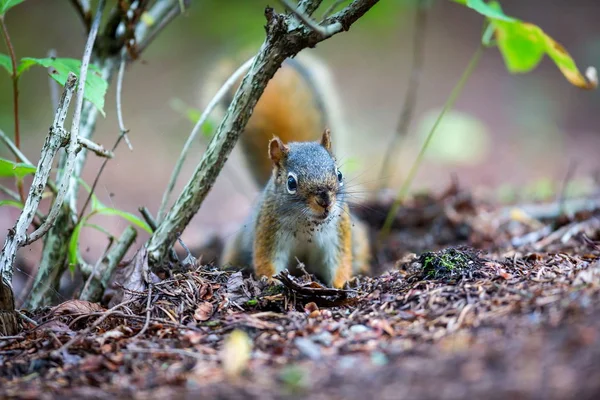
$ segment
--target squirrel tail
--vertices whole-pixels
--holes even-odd
[[[268,142],[275,134],[285,142],[319,140],[325,128],[329,128],[337,138],[335,143],[345,136],[343,132],[340,102],[333,78],[327,65],[317,57],[304,51],[292,59],[287,59],[269,82],[257,104],[240,139],[241,151],[256,184],[262,189],[272,174],[272,166],[267,154]],[[218,87],[216,82],[224,82],[235,69],[234,63],[230,60],[223,60],[215,69],[205,88],[206,100],[215,93]],[[220,106],[219,113],[224,114],[241,82],[241,78]]]

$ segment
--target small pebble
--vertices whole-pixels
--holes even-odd
[[[321,357],[321,351],[318,345],[317,345],[312,341],[303,337],[299,337],[294,340],[294,343],[300,352],[305,356],[313,360],[319,360]]]

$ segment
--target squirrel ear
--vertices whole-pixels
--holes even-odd
[[[270,140],[269,145],[269,156],[273,163],[277,165],[281,166],[284,160],[286,159],[289,152],[289,147],[282,142],[276,135],[274,138]]]
[[[325,129],[321,139],[321,144],[327,151],[331,152],[331,140],[330,131],[329,129]]]

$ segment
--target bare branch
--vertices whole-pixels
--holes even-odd
[[[190,134],[183,148],[172,174],[166,190],[163,195],[162,201],[157,214],[157,222],[161,222],[163,218],[169,199],[181,170],[186,157],[202,126],[206,121],[212,112],[240,78],[248,69],[254,60],[253,57],[240,66],[227,80],[211,100],[203,112]]]
[[[114,155],[112,151],[106,150],[103,146],[96,143],[86,138],[80,137],[77,139],[79,146],[80,146],[85,148],[95,153],[96,155],[110,159],[114,158]]]
[[[289,0],[279,0],[283,5],[304,23],[304,24],[324,38],[328,37],[342,30],[341,24],[337,23],[333,23],[329,25],[325,26],[321,26],[314,21],[308,16],[303,13],[300,9],[291,4]],[[290,26],[290,29],[295,29],[295,26]]]
[[[277,14],[272,8],[266,8],[265,13],[267,20],[267,36],[235,95],[224,118],[210,142],[194,172],[183,191],[146,245],[149,261],[154,267],[163,261],[178,237],[198,210],[211,188],[246,124],[255,106],[269,81],[287,57],[293,56],[306,47],[312,47],[327,38],[311,29],[301,29],[289,30],[290,17]],[[354,0],[350,5],[326,20],[323,23],[340,25],[340,31],[349,29],[351,25],[376,4],[379,0]]]
[[[66,82],[64,91],[59,104],[54,121],[42,150],[42,154],[38,163],[36,172],[21,214],[14,227],[9,233],[6,238],[2,252],[0,255],[0,268],[4,284],[10,287],[12,279],[14,262],[18,248],[24,245],[27,241],[27,230],[33,220],[34,214],[38,207],[45,187],[51,171],[53,158],[63,142],[63,135],[64,131],[63,126],[67,110],[70,103],[77,80],[74,74],[70,73]]]

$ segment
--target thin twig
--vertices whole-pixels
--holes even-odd
[[[97,155],[105,158],[110,159],[114,158],[113,151],[106,150],[103,146],[96,143],[86,138],[82,137],[78,137],[77,141],[80,146],[87,149],[91,151]]]
[[[164,193],[157,215],[157,222],[159,223],[163,220],[170,197],[182,168],[186,157],[202,126],[206,121],[212,112],[218,105],[240,78],[248,69],[254,61],[254,56],[239,67],[227,80],[210,101],[192,130],[185,144],[177,161],[169,181],[167,188]]]
[[[105,312],[90,326],[80,332],[60,347],[56,352],[59,353],[66,351],[70,346],[83,337],[88,334],[113,313],[119,309],[137,300],[136,298],[132,298],[125,301],[116,305]]]
[[[380,175],[381,181],[381,189],[386,187],[392,174],[389,171],[391,161],[398,148],[401,141],[406,138],[417,100],[418,91],[423,65],[426,26],[427,20],[428,10],[425,5],[417,5],[415,11],[415,27],[413,37],[413,57],[409,83],[405,95],[403,107],[396,130],[396,133],[387,149],[382,166]]]
[[[139,337],[145,333],[150,323],[151,317],[151,313],[152,307],[151,309],[152,289],[153,285],[149,283],[147,300],[146,307],[146,319],[144,324],[142,328],[137,334],[132,337],[132,339]]]
[[[18,317],[31,324],[35,327],[39,326],[38,325],[38,323],[34,320],[30,318],[18,310],[15,310],[16,313]]]
[[[342,30],[342,25],[339,23],[333,23],[326,26],[322,26],[318,24],[296,7],[287,0],[279,0],[289,11],[297,17],[308,27],[320,35],[324,38],[328,37]]]
[[[321,19],[325,19],[329,17],[335,10],[340,4],[349,0],[335,0],[325,11],[322,16]]]
[[[6,145],[9,149],[15,156],[18,162],[21,162],[26,164],[33,165],[33,164],[20,150],[6,134],[0,128],[0,138]]]
[[[69,143],[66,148],[67,156],[62,175],[60,180],[59,187],[55,200],[46,220],[42,225],[29,236],[26,243],[31,243],[42,237],[54,224],[63,205],[63,201],[70,186],[73,185],[72,181],[75,181],[74,185],[76,185],[77,178],[72,176],[75,165],[75,161],[80,150],[80,142],[78,134],[80,126],[80,121],[84,98],[84,92],[88,69],[93,48],[101,20],[106,0],[100,0],[97,9],[84,51],[81,65],[79,81],[77,91],[76,102],[70,134]]]
[[[123,117],[122,104],[122,88],[126,63],[125,58],[122,58],[119,69],[117,78],[116,97],[116,108],[119,128],[120,130],[120,135],[124,138],[127,145],[130,151],[134,150],[129,139],[128,134],[129,130],[125,126]]]

